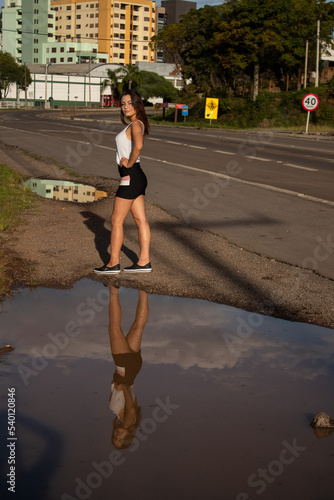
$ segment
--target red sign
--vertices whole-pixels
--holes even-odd
[[[168,108],[168,103],[160,103],[160,108]]]
[[[317,109],[319,105],[319,99],[317,95],[313,94],[309,94],[305,95],[302,101],[302,105],[305,110],[308,111],[312,111]]]
[[[178,109],[182,109],[184,105],[185,104],[175,104],[175,108]]]

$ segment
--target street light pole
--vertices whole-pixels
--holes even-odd
[[[316,62],[316,70],[315,87],[318,87],[319,85],[319,64],[320,54],[319,56],[320,48],[320,20],[318,20],[317,25],[317,43]]]
[[[47,74],[48,67],[52,64],[50,63],[46,63],[45,68],[45,109],[47,109],[47,79],[48,73]]]

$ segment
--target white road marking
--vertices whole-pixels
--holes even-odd
[[[192,145],[188,145],[188,147],[199,149],[205,150],[208,148],[199,146]]]
[[[166,141],[166,143],[178,145],[183,145],[183,143],[172,141]]]
[[[160,140],[162,139],[158,138],[149,137],[148,140],[158,141],[162,141]]]
[[[334,202],[318,198],[293,191],[273,186],[241,179],[224,174],[212,171],[202,169],[186,165],[170,162],[168,161],[141,155],[141,157],[147,160],[151,160],[155,162],[159,162],[165,164],[182,168],[203,173],[206,175],[210,175],[226,179],[230,181],[257,187],[271,191],[277,192],[294,196],[305,199],[309,201],[318,202],[334,207]]]
[[[224,154],[230,155],[234,155],[237,153],[224,151],[218,150],[214,150],[214,152]]]
[[[299,166],[297,165],[284,163],[284,166],[286,166],[290,167],[304,170],[309,171],[318,171],[318,169],[311,168],[307,167]]]
[[[252,156],[245,156],[245,158],[257,160],[266,162],[271,161],[271,160],[263,158]]]

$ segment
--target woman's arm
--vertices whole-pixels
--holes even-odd
[[[131,138],[133,145],[131,154],[129,159],[123,157],[120,161],[120,166],[124,166],[124,167],[128,168],[132,167],[138,158],[142,149],[143,145],[144,139],[142,131],[142,125],[140,121],[135,121],[129,128],[131,132]]]

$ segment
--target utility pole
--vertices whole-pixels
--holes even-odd
[[[305,89],[307,85],[307,81],[308,63],[308,39],[306,42],[306,48],[305,61],[304,78],[304,89]]]
[[[25,77],[25,110],[27,110],[27,72],[26,63],[24,63]]]
[[[47,74],[48,67],[52,64],[50,63],[46,63],[45,68],[45,109],[47,109],[47,79],[48,73]]]
[[[316,62],[316,70],[315,87],[318,87],[319,85],[319,66],[320,54],[319,56],[320,48],[320,20],[318,20],[317,25],[317,43]]]

